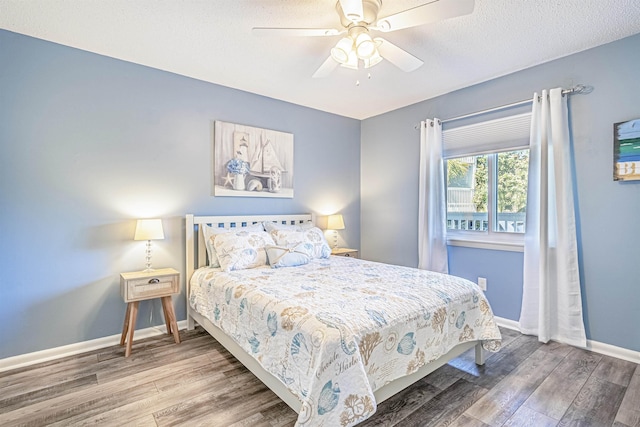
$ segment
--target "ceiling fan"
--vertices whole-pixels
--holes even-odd
[[[364,68],[370,68],[385,59],[405,72],[412,72],[423,64],[422,60],[381,37],[371,37],[371,32],[389,32],[426,24],[471,13],[474,8],[474,0],[432,0],[425,4],[381,18],[377,18],[382,5],[382,0],[339,0],[336,5],[342,29],[296,28],[283,28],[253,27],[253,34],[263,36],[307,36],[326,37],[344,35],[331,50],[331,54],[312,76],[318,78],[328,76],[338,65],[357,70],[362,62]]]

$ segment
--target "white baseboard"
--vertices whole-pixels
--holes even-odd
[[[497,325],[502,327],[520,332],[519,323],[519,322],[512,320],[495,316],[496,323]]]
[[[23,367],[56,359],[111,346],[120,344],[121,334],[110,336],[44,350],[6,358],[0,360],[0,372]],[[134,339],[141,339],[159,335],[166,333],[166,328],[163,324],[156,326],[135,331]],[[187,328],[187,320],[177,322],[178,330]]]
[[[82,342],[2,359],[0,359],[0,372],[23,367],[60,358],[119,344],[121,335],[118,334],[106,337]],[[594,352],[605,355],[640,364],[640,352],[627,349],[591,340],[587,340],[587,349]],[[155,336],[166,333],[166,327],[162,326],[157,326],[135,331],[135,339],[140,339]],[[499,326],[513,330],[519,331],[519,323],[516,321],[495,316],[496,322]],[[178,321],[178,329],[187,329],[187,320]]]
[[[587,340],[587,350],[635,363],[640,364],[640,352],[595,341]],[[495,319],[498,326],[517,331],[520,332],[519,322],[512,320],[499,317],[496,316]]]

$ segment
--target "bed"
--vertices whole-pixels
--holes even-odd
[[[242,232],[259,228],[263,223],[283,225],[297,231],[269,234],[280,240],[277,245],[264,244],[271,256],[278,249],[278,264],[282,258],[282,247],[288,247],[293,260],[301,247],[285,238],[299,235],[298,230],[313,229],[314,218],[311,214],[295,215],[235,216],[186,216],[186,293],[188,329],[199,324],[298,414],[297,426],[329,425],[353,426],[374,414],[377,404],[397,393],[464,352],[475,347],[476,364],[484,364],[485,351],[498,351],[501,338],[488,302],[475,284],[457,277],[410,268],[328,255],[326,241],[318,243],[319,252],[311,252],[305,264],[272,269],[269,264],[248,268],[233,269],[223,262],[227,250],[219,236],[216,240],[221,266],[211,267],[203,230],[226,229],[239,235],[262,236],[264,232]]]

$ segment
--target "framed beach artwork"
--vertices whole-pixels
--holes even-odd
[[[614,124],[614,181],[633,181],[640,180],[640,119],[635,119],[624,122]]]
[[[289,133],[218,121],[214,122],[214,172],[213,183],[215,196],[293,198],[293,134]]]

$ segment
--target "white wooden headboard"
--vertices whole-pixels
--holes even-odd
[[[315,223],[315,218],[313,214],[260,215],[238,216],[196,216],[192,214],[186,214],[186,231],[185,235],[186,251],[186,297],[188,302],[189,294],[189,284],[192,276],[196,269],[207,265],[207,254],[201,225],[204,224],[222,228],[241,228],[250,225],[266,221],[275,222],[282,224],[300,224],[308,222]]]

